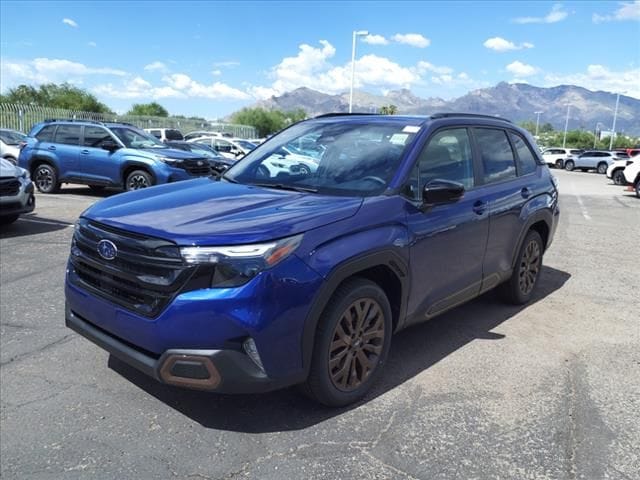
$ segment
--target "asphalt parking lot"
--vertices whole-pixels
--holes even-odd
[[[155,384],[64,327],[63,278],[73,224],[82,210],[101,197],[82,187],[64,187],[59,195],[38,195],[36,211],[0,233],[0,456],[2,478],[58,479],[62,478],[323,479],[449,479],[458,478],[553,479],[640,479],[640,281],[637,250],[640,231],[640,200],[598,174],[554,171],[560,181],[562,216],[554,243],[545,258],[545,266],[535,301],[524,308],[505,306],[491,293],[430,322],[401,332],[393,341],[390,361],[380,382],[366,400],[348,409],[322,408],[291,389],[263,395],[225,396],[180,390]]]

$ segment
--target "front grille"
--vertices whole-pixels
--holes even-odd
[[[0,196],[14,196],[18,194],[20,188],[20,184],[19,180],[18,180],[13,177],[7,178],[0,178]]]
[[[177,246],[169,241],[134,234],[83,219],[81,219],[76,229],[70,259],[79,285],[108,300],[147,317],[156,317],[181,290],[193,275],[196,267],[184,265]],[[98,242],[104,239],[110,240],[117,248],[116,258],[107,261],[98,254]]]
[[[212,174],[210,165],[209,160],[205,158],[199,159],[186,159],[179,165],[191,175],[196,176],[208,176]]]

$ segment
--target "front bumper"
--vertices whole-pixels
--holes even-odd
[[[138,371],[162,383],[181,387],[226,393],[256,393],[274,390],[292,384],[292,379],[277,379],[269,378],[247,355],[235,350],[169,349],[159,356],[139,349],[97,327],[75,313],[66,304],[65,325],[88,339]]]
[[[28,213],[34,210],[36,202],[35,199],[33,183],[29,181],[29,183],[20,187],[20,189],[17,195],[0,197],[0,216],[7,216]]]

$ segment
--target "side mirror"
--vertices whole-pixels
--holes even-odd
[[[463,197],[465,189],[463,184],[449,180],[435,179],[430,182],[424,187],[422,195],[424,206],[434,206],[434,205],[450,203],[457,201]]]
[[[114,151],[120,148],[120,146],[114,141],[110,139],[106,140],[104,140],[101,144],[101,148],[110,151]]]

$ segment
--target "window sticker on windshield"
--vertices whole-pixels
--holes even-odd
[[[389,140],[389,143],[397,145],[403,145],[405,144],[408,137],[408,134],[398,133],[394,133]]]
[[[410,126],[405,126],[402,131],[402,132],[407,133],[416,133],[420,130],[420,126],[412,126],[408,125]]]

